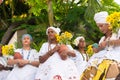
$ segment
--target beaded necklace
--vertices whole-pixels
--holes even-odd
[[[29,60],[31,49],[30,49],[27,56],[27,60]],[[23,47],[21,52],[24,57],[23,49]]]

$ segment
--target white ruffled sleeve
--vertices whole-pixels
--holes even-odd
[[[104,41],[105,37],[104,35],[103,38],[102,36],[99,42],[99,44]]]

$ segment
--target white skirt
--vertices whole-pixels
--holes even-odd
[[[69,58],[65,60],[62,60],[58,54],[59,53],[53,53],[55,54],[51,56],[47,61],[40,65],[37,71],[37,73],[35,77],[35,79],[46,80],[57,80],[55,79],[59,80],[57,79],[62,80],[79,80],[79,78],[80,78],[78,74],[77,69],[73,61],[70,59]]]
[[[17,67],[17,66],[14,68],[13,69],[8,76],[6,80],[34,80],[37,68],[33,66],[29,65],[27,65],[22,68]]]
[[[1,71],[0,72],[0,80],[6,80],[6,78],[10,72],[11,71],[7,70],[9,71],[3,70]]]

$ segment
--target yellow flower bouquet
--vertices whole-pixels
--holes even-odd
[[[119,30],[120,26],[120,12],[115,12],[111,14],[107,17],[106,21],[109,23],[110,23],[110,25],[109,30],[110,28],[113,32],[117,32]]]
[[[97,48],[100,46],[96,43],[92,44],[87,47],[87,49],[86,53],[91,57],[95,52],[94,53],[94,48],[98,49]]]
[[[59,43],[62,44],[70,44],[70,40],[71,40],[73,36],[72,35],[70,32],[65,31],[64,33],[61,33],[61,35],[57,35],[56,33],[56,38]]]
[[[6,45],[2,46],[2,52],[3,56],[13,56],[14,54],[14,47],[11,43],[10,45]]]
[[[75,55],[70,49],[69,51],[68,44],[70,44],[70,42],[73,36],[70,32],[65,31],[64,33],[61,33],[61,35],[56,35],[56,38],[57,40],[60,44],[60,48],[58,52],[59,53],[61,58],[64,60],[67,58],[67,55],[71,56],[75,56]]]
[[[93,46],[91,45],[90,44],[87,48],[87,49],[86,53],[90,56],[92,56],[94,52],[93,51]]]

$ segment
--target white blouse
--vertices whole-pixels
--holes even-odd
[[[38,61],[39,61],[39,57],[37,51],[35,49],[25,50],[21,48],[22,49],[16,49],[15,52],[19,52],[23,57],[24,61],[25,60]]]

